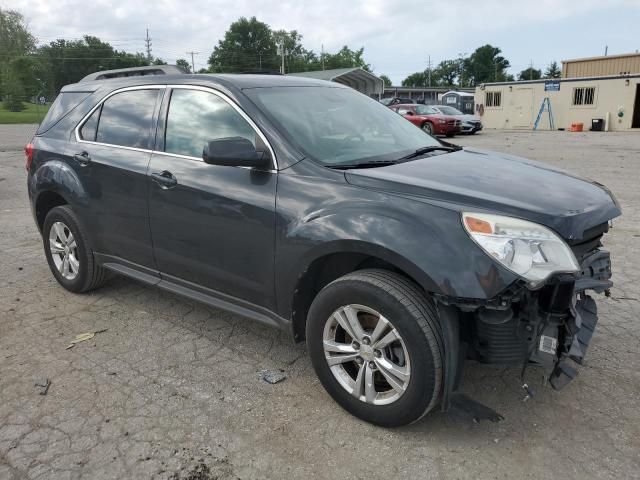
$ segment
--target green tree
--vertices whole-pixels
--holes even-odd
[[[186,71],[186,72],[191,73],[191,64],[185,59],[181,58],[176,60],[176,64],[179,68],[180,67]]]
[[[390,87],[392,86],[392,82],[390,78],[386,75],[382,74],[383,75],[379,75],[379,78],[383,80],[385,88],[386,87]]]
[[[402,86],[413,87],[426,87],[428,83],[428,78],[427,73],[423,71],[424,72],[417,72],[412,74],[408,76],[401,82]]]
[[[561,71],[556,61],[552,61],[547,68],[544,74],[544,78],[560,78],[561,76]]]
[[[299,72],[312,70],[316,68],[320,69],[322,67],[318,62],[317,56],[311,51],[304,48],[301,42],[303,37],[300,33],[295,30],[290,31],[278,30],[273,33],[273,39],[277,46],[283,45],[285,52],[285,72]]]
[[[238,72],[264,70],[277,70],[279,66],[279,59],[276,46],[271,29],[267,24],[259,21],[254,17],[248,18],[243,17],[232,23],[222,39],[218,43],[209,59],[210,71],[215,72]]]
[[[10,69],[3,82],[4,94],[4,106],[8,111],[18,112],[24,109],[23,101],[25,97],[25,91],[19,77],[15,71]]]
[[[537,80],[541,78],[542,74],[541,70],[533,68],[534,67],[530,67],[526,69],[521,71],[518,76],[518,80],[520,81],[531,80]]]
[[[364,47],[357,50],[351,50],[348,46],[344,45],[336,54],[325,53],[324,56],[325,69],[350,68],[354,68],[358,67],[370,72],[371,72],[371,67],[364,59]]]
[[[459,74],[460,70],[460,60],[443,60],[432,70],[432,85],[445,87],[454,85]]]
[[[0,98],[5,95],[10,96],[13,108],[19,108],[18,103],[27,92],[21,81],[27,79],[27,74],[31,66],[31,62],[25,61],[25,57],[33,53],[35,46],[35,39],[28,30],[23,17],[20,13],[12,10],[4,10],[0,7]],[[33,89],[33,79],[29,79],[29,90]]]
[[[70,41],[62,39],[56,40],[39,48],[37,52],[39,58],[37,75],[46,85],[48,96],[55,96],[64,85],[77,82],[87,74],[102,70],[125,68],[148,65],[149,63],[145,55],[138,53],[134,54],[115,50],[110,44],[92,36],[86,36],[81,40]],[[167,63],[159,59],[155,59],[152,64],[162,64]]]
[[[462,86],[473,86],[488,82],[501,81],[507,81],[509,77],[506,71],[510,66],[509,61],[501,55],[501,49],[488,44],[478,48],[467,58],[462,61],[462,68],[460,73]]]

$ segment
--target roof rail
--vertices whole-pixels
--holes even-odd
[[[182,74],[189,73],[177,65],[154,65],[152,66],[145,66],[119,69],[99,71],[90,74],[81,79],[79,83],[87,82],[97,80],[102,80],[116,78],[136,76],[157,75]]]

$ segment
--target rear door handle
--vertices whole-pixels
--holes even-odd
[[[84,151],[79,154],[75,154],[73,157],[81,166],[85,166],[89,164],[91,162],[91,158],[88,153],[88,152]]]
[[[166,171],[150,173],[152,178],[161,188],[166,189],[174,187],[178,184],[177,179],[171,172],[164,170]]]

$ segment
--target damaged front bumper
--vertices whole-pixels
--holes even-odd
[[[515,285],[490,304],[475,306],[466,301],[458,302],[452,299],[438,299],[445,350],[445,372],[442,408],[446,411],[456,403],[455,392],[458,388],[465,359],[474,359],[484,363],[508,365],[522,365],[522,385],[528,389],[524,379],[526,369],[532,364],[542,368],[544,377],[554,389],[560,390],[578,375],[576,366],[582,364],[597,323],[597,306],[595,301],[586,291],[608,294],[611,285],[611,265],[609,252],[596,248],[581,256],[581,272],[577,274],[558,274],[551,278],[544,287],[536,290],[529,290],[524,283]]]

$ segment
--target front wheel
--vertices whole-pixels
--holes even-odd
[[[442,340],[434,303],[410,280],[398,274],[383,270],[362,270],[344,276],[326,286],[315,298],[309,311],[306,335],[308,348],[314,369],[327,392],[344,408],[352,414],[371,423],[388,427],[405,425],[419,420],[438,403],[442,381]]]
[[[422,126],[422,130],[426,133],[430,135],[433,135],[433,125],[429,122],[425,122]]]

